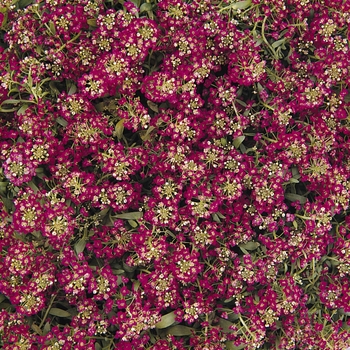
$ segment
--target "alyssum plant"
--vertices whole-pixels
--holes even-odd
[[[2,0],[0,7],[0,277],[0,346],[4,349],[156,349],[284,349],[343,350],[350,346],[350,210],[350,46],[350,0],[259,0],[231,1],[135,0]]]

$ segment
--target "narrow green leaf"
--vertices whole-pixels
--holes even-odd
[[[247,250],[242,247],[240,247],[241,251],[246,255],[250,254],[249,253]]]
[[[106,105],[106,103],[104,102],[100,102],[96,104],[95,107],[96,111],[101,112],[105,109]]]
[[[94,18],[89,19],[87,21],[88,25],[95,28],[96,26],[97,28],[97,20]]]
[[[134,228],[138,227],[138,223],[136,221],[132,220],[128,220],[129,225],[133,228]]]
[[[77,91],[77,86],[75,84],[71,84],[70,89],[69,87],[68,95],[72,95],[76,93],[75,92]]]
[[[43,334],[42,330],[39,328],[39,326],[33,323],[31,326],[32,330],[38,334],[38,335],[42,336]]]
[[[212,218],[215,222],[220,223],[221,223],[221,221],[217,214],[215,213],[211,214],[212,216]]]
[[[240,145],[241,145],[245,138],[245,136],[243,135],[241,136],[240,136],[233,140],[233,144],[236,149],[238,149]]]
[[[54,81],[50,81],[49,86],[52,91],[55,95],[58,95],[60,92],[55,85],[55,82]]]
[[[64,119],[62,117],[58,117],[56,120],[57,123],[64,127],[66,127],[68,124],[68,122]]]
[[[28,184],[28,186],[35,192],[33,193],[37,193],[39,190],[37,186],[35,185],[33,181],[30,181]]]
[[[229,328],[234,325],[233,323],[225,319],[221,318],[219,318],[219,324],[222,329],[224,333],[232,333],[233,331],[233,330]]]
[[[140,8],[140,13],[147,12],[147,11],[151,11],[153,6],[151,3],[143,3]]]
[[[140,281],[139,280],[135,280],[133,283],[133,289],[136,293],[137,292],[140,286]]]
[[[113,216],[113,218],[121,219],[132,220],[137,220],[142,218],[143,214],[142,212],[131,212],[127,213],[119,214]]]
[[[28,107],[28,104],[25,104],[19,108],[17,112],[18,117],[19,116],[24,114]]]
[[[251,5],[252,1],[253,0],[245,0],[247,1],[243,1],[237,2],[233,4],[232,5],[232,9],[236,10],[240,10],[248,8]]]
[[[127,273],[131,273],[135,271],[136,270],[136,266],[131,266],[127,265],[124,261],[123,263],[123,267],[124,271],[129,272]]]
[[[222,213],[218,212],[216,213],[220,219],[225,219],[226,218]]]
[[[51,326],[49,322],[46,322],[43,329],[43,335],[45,335],[49,333],[51,329]]]
[[[85,248],[87,242],[85,238],[81,238],[74,246],[74,247],[76,254],[79,254],[83,252]]]
[[[101,219],[105,217],[108,213],[110,209],[108,206],[107,208],[106,208],[102,210],[98,213],[95,215],[100,219]]]
[[[271,44],[273,45],[271,45],[274,49],[280,46],[285,43],[286,39],[284,38],[279,40],[278,40]]]
[[[224,344],[226,345],[226,349],[229,350],[239,350],[244,349],[246,345],[244,344],[238,345],[240,346],[235,346],[233,341],[228,341]]]
[[[190,335],[194,332],[193,328],[185,326],[179,325],[175,325],[166,330],[166,333],[171,335],[178,336],[185,336]]]
[[[1,294],[0,295],[0,303],[4,301],[6,299],[5,295]]]
[[[53,21],[49,21],[49,27],[52,34],[54,35],[56,34],[56,30],[55,25]]]
[[[96,342],[95,345],[95,350],[102,350],[102,348],[100,344]]]
[[[54,315],[52,316],[63,317],[71,317],[71,314],[64,310],[57,308],[52,308],[49,310],[49,314]]]
[[[20,9],[22,9],[33,3],[34,0],[20,0],[18,4]]]
[[[6,210],[8,213],[12,212],[14,208],[14,204],[13,203],[9,198],[1,197],[1,199],[4,205]]]
[[[170,326],[175,322],[175,318],[176,316],[174,312],[174,311],[162,316],[161,321],[160,321],[154,326],[158,329],[161,329],[166,328]]]
[[[123,137],[124,127],[124,121],[126,120],[122,119],[120,121],[119,120],[115,126],[114,132],[114,136],[115,136],[119,139],[121,139]]]
[[[293,202],[298,201],[302,204],[305,204],[307,202],[307,198],[303,196],[297,194],[291,193],[286,193],[285,196],[285,198]]]
[[[159,109],[157,104],[149,100],[147,100],[147,104],[151,110],[157,113],[159,112]],[[143,5],[150,5],[152,4],[148,4],[144,3],[141,7],[141,9]]]
[[[140,136],[143,141],[146,141],[150,139],[150,134],[155,128],[152,126],[151,126],[146,130],[142,130],[139,132]]]
[[[264,90],[263,86],[259,83],[257,83],[257,89],[259,93]]]
[[[4,100],[1,104],[2,105],[0,106],[9,104],[13,105],[17,105],[23,101],[16,99],[6,99],[8,100]]]
[[[261,245],[257,242],[249,241],[251,242],[249,242],[245,244],[240,244],[239,246],[242,250],[242,248],[246,250],[250,250],[251,251],[256,249]]]

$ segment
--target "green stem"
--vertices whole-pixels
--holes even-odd
[[[41,329],[47,317],[49,312],[56,297],[56,295],[53,295],[51,298],[50,303],[47,308],[44,316],[39,326],[40,330]]]
[[[265,33],[265,28],[267,17],[268,16],[265,16],[262,23],[262,27],[261,32],[262,38],[265,43],[271,52],[274,58],[277,60],[278,58],[276,53],[272,46],[271,46],[266,38]]]

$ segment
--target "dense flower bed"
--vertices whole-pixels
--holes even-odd
[[[2,0],[0,6],[1,39],[0,60],[0,346],[4,349],[326,349],[343,350],[350,346],[350,139],[350,0],[259,0],[231,1],[135,0]]]

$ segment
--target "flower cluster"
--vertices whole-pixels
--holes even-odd
[[[244,1],[174,0],[148,1],[88,0],[4,0],[0,7],[0,346],[5,349],[249,349],[325,349],[342,350],[350,347],[349,290],[350,260],[350,1],[325,0],[248,0]]]

